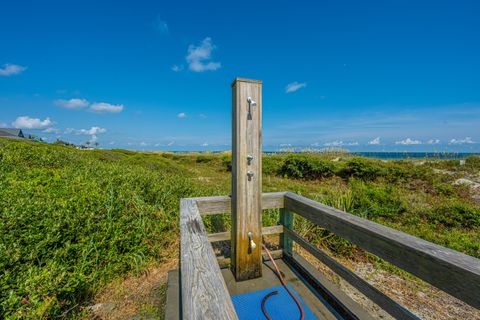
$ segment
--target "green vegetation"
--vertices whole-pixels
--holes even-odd
[[[78,150],[67,146],[0,139],[0,295],[0,319],[37,319],[59,317],[82,318],[82,309],[105,284],[129,273],[138,274],[148,266],[162,264],[178,246],[178,206],[180,197],[230,194],[231,155],[225,154],[193,154],[145,153],[120,150]],[[480,258],[480,207],[466,186],[453,184],[456,179],[479,173],[480,165],[479,157],[468,158],[464,167],[456,161],[384,161],[343,155],[334,158],[329,154],[263,156],[264,191],[293,191],[332,206]],[[316,244],[345,257],[369,256],[346,241],[302,219],[296,219],[296,230]],[[218,216],[205,219],[206,228],[217,231],[229,229],[229,216]],[[279,211],[269,210],[264,216],[264,225],[276,225]]]
[[[0,311],[7,319],[24,318],[36,319],[57,316],[77,303],[86,300],[101,286],[113,278],[131,271],[139,272],[153,261],[162,261],[164,250],[176,242],[178,204],[180,198],[195,195],[195,190],[189,179],[190,174],[170,159],[158,156],[122,151],[83,151],[61,146],[5,140],[0,140],[0,217]]]

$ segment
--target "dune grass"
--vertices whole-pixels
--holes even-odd
[[[165,254],[178,239],[178,207],[180,198],[193,196],[226,195],[230,193],[231,156],[227,154],[195,154],[147,153],[118,150],[78,150],[64,146],[0,139],[0,314],[7,319],[37,319],[59,317],[82,318],[82,309],[104,285],[127,274],[143,272],[150,264],[158,264],[167,259]],[[333,159],[327,155],[277,155],[264,157],[264,191],[293,191],[332,206],[480,258],[480,206],[472,198],[468,187],[454,184],[455,179],[477,173],[480,169],[478,158],[468,158],[465,166],[460,166],[457,161],[384,161],[346,156]],[[296,229],[313,242],[343,256],[358,254],[359,250],[348,242],[297,218]],[[228,230],[230,222],[228,216],[205,219],[206,227],[213,231]],[[264,216],[264,225],[277,224],[278,211],[270,210]]]

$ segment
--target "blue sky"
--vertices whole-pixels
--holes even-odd
[[[0,125],[23,128],[50,141],[58,138],[77,143],[96,141],[104,148],[187,150],[221,150],[230,148],[231,100],[230,84],[236,76],[263,80],[263,129],[265,150],[297,146],[316,148],[335,147],[368,151],[480,151],[480,1],[417,1],[395,0],[369,1],[245,1],[239,2],[222,1],[13,1],[2,1],[0,27]]]

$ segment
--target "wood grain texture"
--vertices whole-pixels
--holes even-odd
[[[289,229],[284,228],[286,234],[308,252],[357,289],[391,315],[396,319],[419,319],[418,317],[374,287],[347,268],[325,253],[310,243],[295,232]]]
[[[180,300],[181,302],[180,293],[180,286],[179,269],[169,270],[168,275],[166,297],[165,309],[164,320],[180,320],[181,315],[181,311]]]
[[[212,196],[210,197],[205,197],[189,198],[196,201],[201,215],[209,215],[227,213],[231,213],[231,196]],[[262,193],[262,209],[275,209],[284,207],[284,196],[286,192],[273,192],[269,193]]]
[[[286,228],[293,229],[294,223],[294,214],[287,209],[283,208],[281,209],[280,210],[280,224],[282,224]],[[289,236],[288,234],[282,233],[280,236],[280,244],[284,251],[289,254],[291,255],[292,253],[293,244],[292,240]]]
[[[261,261],[261,244],[262,210],[262,151],[262,132],[261,128],[262,120],[262,82],[243,79],[236,79],[232,85],[232,209],[232,234],[231,238],[232,258],[232,270],[237,281],[260,277],[262,272]],[[253,240],[257,245],[255,249],[250,247],[248,236],[249,231],[253,236]],[[256,106],[249,107],[248,96],[256,102]],[[247,161],[248,155],[253,156],[253,160]],[[248,172],[252,172],[254,176],[248,176]]]
[[[204,226],[195,201],[190,199],[181,199],[180,204],[180,240],[181,286],[182,308],[183,319],[238,319],[215,256],[207,237],[206,231]]]
[[[219,266],[221,269],[229,267],[231,263],[231,259],[228,257],[222,256],[218,256],[217,259]],[[274,259],[281,259],[283,256],[283,250],[281,249],[277,249],[279,250],[274,250],[270,251],[271,254]],[[262,258],[266,261],[270,260],[266,252],[262,250]]]
[[[314,292],[331,306],[339,316],[335,319],[352,320],[370,320],[379,319],[373,317],[343,291],[339,285],[332,282],[320,271],[308,262],[307,260],[297,253],[293,252],[291,255],[284,253],[283,257],[283,261],[298,273]],[[226,281],[228,288],[230,284]]]
[[[387,227],[335,209],[298,195],[288,192],[285,197],[285,207],[294,212],[346,239],[366,250],[395,265],[413,274],[476,308],[480,310],[480,260],[462,253],[440,246]]]
[[[232,232],[228,231],[226,232],[222,232],[218,233],[208,234],[208,239],[210,242],[225,241],[230,240],[231,238],[231,233]],[[262,230],[262,235],[282,234],[283,232],[283,225],[276,225],[278,226],[263,227]]]

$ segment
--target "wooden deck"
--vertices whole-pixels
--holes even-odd
[[[310,307],[323,318],[327,316],[357,319],[368,318],[362,310],[341,292],[337,290],[323,278],[322,274],[293,255],[289,246],[293,242],[298,244],[396,319],[419,319],[415,315],[371,285],[296,233],[293,227],[293,221],[285,218],[287,214],[299,215],[341,236],[362,248],[407,271],[469,304],[476,308],[480,308],[480,260],[464,254],[420,239],[319,203],[296,194],[285,192],[262,194],[262,209],[280,208],[284,216],[281,220],[283,224],[262,229],[265,234],[282,234],[282,249],[279,253],[287,263],[282,263],[283,271],[289,275],[289,281]],[[229,233],[207,234],[202,219],[202,215],[230,212],[230,197],[201,198],[181,199],[181,269],[179,301],[180,313],[183,319],[238,319],[230,297],[230,295],[278,285],[271,272],[264,268],[265,275],[257,279],[235,282],[231,271],[219,267],[229,263],[228,259],[216,257],[209,242],[230,240]]]
[[[373,319],[370,315],[363,310],[360,306],[340,290],[320,273],[313,268],[306,260],[299,256],[295,256],[296,263],[292,263],[289,259],[276,258],[276,262],[287,284],[289,284],[318,319],[332,320],[337,319]],[[222,268],[221,272],[229,293],[231,296],[253,292],[264,289],[276,287],[282,285],[274,270],[273,265],[270,261],[264,261],[262,265],[262,277],[238,282],[229,268]],[[178,270],[174,270],[169,273],[167,292],[167,307],[165,320],[176,320],[181,319],[180,312],[180,303],[179,286],[180,282]],[[313,272],[314,276],[306,279],[297,269],[297,263]],[[333,296],[336,301],[332,301]]]

